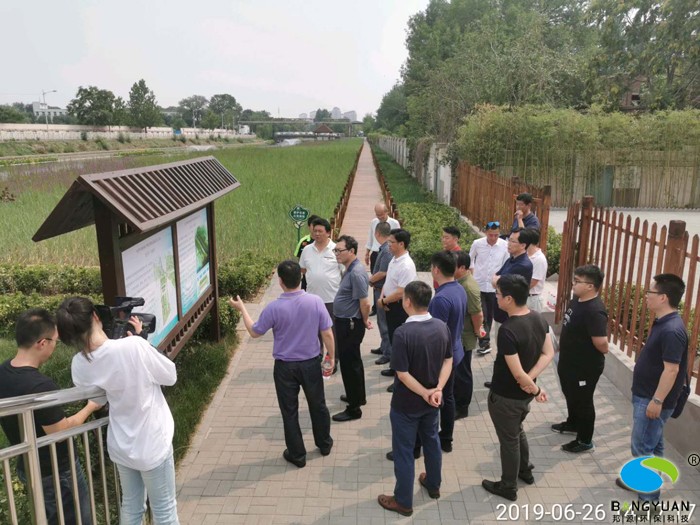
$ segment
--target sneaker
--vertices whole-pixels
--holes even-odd
[[[475,351],[478,356],[482,356],[486,355],[491,352],[491,350],[490,345],[489,347],[479,348]]]
[[[595,447],[593,443],[584,443],[577,440],[574,440],[561,446],[561,450],[571,453],[576,453],[591,452],[595,450]]]
[[[560,423],[551,425],[551,430],[554,432],[564,434],[571,434],[576,435],[577,431],[575,427],[571,425],[565,421]]]
[[[507,489],[502,487],[500,481],[482,480],[482,487],[487,491],[491,493],[512,501],[517,501],[517,489]]]

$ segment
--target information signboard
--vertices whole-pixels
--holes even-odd
[[[176,223],[179,269],[182,310],[184,316],[210,285],[209,235],[207,215],[206,209],[202,209]]]
[[[125,290],[127,296],[134,297],[143,297],[146,304],[142,307],[133,309],[137,311],[155,314],[157,319],[156,326],[156,331],[149,336],[149,342],[156,347],[178,322],[176,285],[174,263],[174,254],[172,234],[172,228],[168,227],[149,237],[130,248],[122,252]]]

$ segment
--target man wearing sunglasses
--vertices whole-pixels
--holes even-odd
[[[18,349],[16,356],[0,365],[0,399],[59,390],[59,386],[50,378],[38,371],[39,367],[50,359],[58,342],[58,332],[53,316],[46,310],[37,308],[24,311],[17,320],[15,334]],[[34,411],[34,418],[37,438],[81,425],[101,405],[89,400],[84,408],[72,416],[67,417],[59,406]],[[74,487],[67,441],[56,443],[56,456],[65,524],[78,524],[74,504]],[[46,515],[48,524],[58,524],[59,517],[50,451],[49,446],[38,449]],[[75,463],[76,480],[82,525],[92,524],[88,487],[80,463],[76,458]],[[21,443],[19,419],[16,415],[0,418],[0,424],[12,446]],[[20,457],[17,466],[18,475],[21,481],[26,482],[24,462]]]
[[[492,221],[487,223],[484,229],[485,236],[474,241],[469,251],[470,263],[470,268],[479,287],[486,335],[479,339],[479,347],[476,351],[480,356],[490,352],[490,333],[494,312],[497,306],[495,290],[491,282],[492,277],[501,267],[508,257],[507,241],[500,238],[500,222]]]

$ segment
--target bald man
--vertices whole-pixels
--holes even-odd
[[[382,202],[379,203],[375,204],[374,211],[376,217],[372,219],[369,230],[368,236],[368,240],[366,245],[365,264],[369,266],[370,272],[374,272],[374,265],[380,246],[380,244],[375,237],[375,230],[377,225],[381,222],[388,222],[392,230],[400,228],[399,222],[395,219],[389,216],[387,206]]]

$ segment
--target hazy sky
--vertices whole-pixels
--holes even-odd
[[[269,110],[274,116],[294,117],[320,107],[330,109],[336,105],[343,111],[356,110],[360,119],[366,113],[376,111],[383,96],[399,78],[399,70],[406,57],[405,38],[408,17],[426,8],[429,0],[169,0],[122,0],[118,1],[78,0],[1,0],[0,8],[4,49],[0,85],[0,104],[40,100],[42,89],[59,91],[45,96],[48,104],[65,107],[80,86],[97,85],[127,99],[130,86],[143,77],[162,106],[176,105],[180,99],[196,94],[208,97],[221,92],[233,94],[244,108]]]

